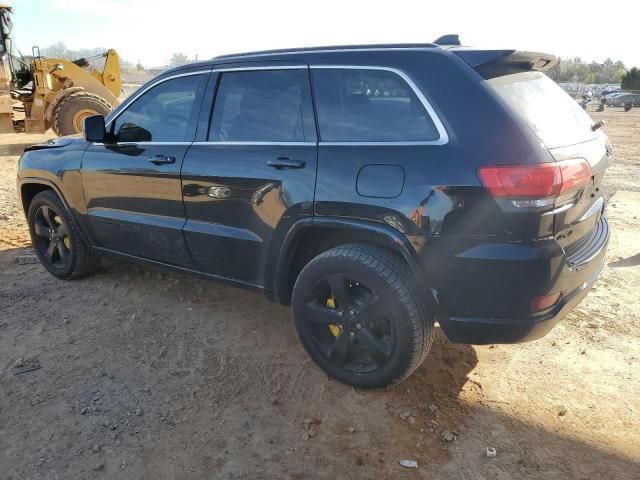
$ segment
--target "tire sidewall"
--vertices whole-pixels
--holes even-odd
[[[78,242],[82,240],[77,237],[76,230],[72,228],[72,219],[69,213],[64,206],[55,193],[49,191],[41,193],[35,196],[29,207],[28,214],[28,225],[33,247],[41,263],[47,271],[59,278],[66,279],[72,275],[76,267]],[[35,233],[34,223],[36,213],[40,207],[45,205],[54,209],[63,220],[67,227],[71,241],[70,256],[70,262],[66,267],[62,268],[56,267],[50,263],[37,246],[38,237]]]
[[[292,299],[292,308],[296,330],[305,350],[326,373],[344,383],[365,388],[373,388],[390,384],[404,375],[411,363],[411,346],[414,340],[408,320],[411,313],[399,297],[400,293],[374,270],[365,264],[348,257],[337,256],[313,259],[301,272],[295,284]],[[362,374],[348,371],[331,364],[311,337],[307,324],[306,303],[311,300],[314,287],[322,278],[334,273],[341,273],[354,280],[362,283],[384,299],[391,313],[391,326],[394,331],[394,348],[390,361],[383,367],[373,372]]]

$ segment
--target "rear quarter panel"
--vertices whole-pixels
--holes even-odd
[[[505,106],[471,67],[453,53],[439,50],[432,52],[408,52],[376,53],[369,59],[362,53],[355,58],[329,58],[321,60],[326,64],[379,65],[400,69],[409,76],[431,104],[447,130],[449,141],[443,145],[324,145],[320,141],[315,206],[316,214],[329,217],[347,217],[387,224],[407,236],[417,253],[436,299],[449,314],[499,315],[524,309],[535,288],[524,289],[517,299],[507,305],[496,300],[496,293],[512,286],[514,277],[523,279],[516,288],[523,286],[528,275],[546,286],[554,275],[550,264],[559,261],[557,250],[546,254],[555,260],[541,264],[538,260],[541,251],[523,246],[515,252],[501,246],[514,241],[526,241],[553,234],[553,221],[536,214],[506,214],[480,184],[477,174],[478,166],[490,164],[539,163],[553,161],[548,151],[526,125]],[[378,198],[359,195],[356,186],[358,172],[367,164],[397,165],[405,171],[404,186],[396,198]],[[486,252],[477,253],[475,249],[484,245],[497,245],[489,254],[489,263],[498,269],[483,274],[483,262],[476,258],[487,256]],[[520,257],[522,261],[512,262],[512,256]]]
[[[420,235],[502,235],[522,226],[506,225],[504,216],[492,198],[486,194],[477,177],[477,167],[486,164],[511,163],[534,163],[552,160],[548,153],[526,126],[500,103],[478,74],[455,54],[440,49],[433,52],[384,52],[334,53],[308,60],[311,65],[387,66],[401,70],[409,76],[431,104],[447,130],[449,142],[443,145],[324,145],[320,141],[316,193],[316,215],[348,217],[387,223],[405,234]],[[405,173],[404,187],[396,198],[379,198],[359,195],[356,186],[358,174],[362,167],[370,164],[393,165],[401,167]],[[517,224],[527,220],[515,218]]]

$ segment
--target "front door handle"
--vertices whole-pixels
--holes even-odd
[[[268,166],[275,168],[279,170],[286,169],[297,169],[306,167],[306,162],[303,160],[299,160],[291,159],[288,157],[279,157],[274,160],[268,160],[267,163]]]
[[[153,155],[147,159],[147,161],[156,165],[171,164],[175,163],[176,159],[175,157],[162,155]]]

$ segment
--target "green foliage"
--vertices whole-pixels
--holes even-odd
[[[633,67],[627,72],[623,75],[621,81],[622,85],[622,89],[627,90],[640,90],[640,69]]]
[[[602,63],[595,62],[587,63],[580,57],[572,58],[559,58],[557,63],[546,73],[554,80],[558,82],[566,82],[590,84],[620,83],[622,77],[626,72],[623,62],[619,61],[614,62],[612,59],[608,58]]]

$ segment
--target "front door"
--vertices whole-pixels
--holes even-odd
[[[185,221],[185,213],[182,198],[180,173],[185,154],[194,137],[202,96],[209,72],[201,70],[163,78],[136,95],[107,125],[108,137],[104,144],[91,144],[84,153],[81,170],[90,227],[97,247],[108,250],[179,266],[194,266],[185,247],[182,231]]]
[[[207,133],[189,149],[184,162],[182,175],[184,200],[187,219],[184,229],[186,243],[199,269],[219,276],[254,285],[264,285],[265,267],[269,252],[297,218],[312,215],[316,171],[317,147],[308,69],[306,65],[238,65],[215,69],[210,84],[218,86]]]

